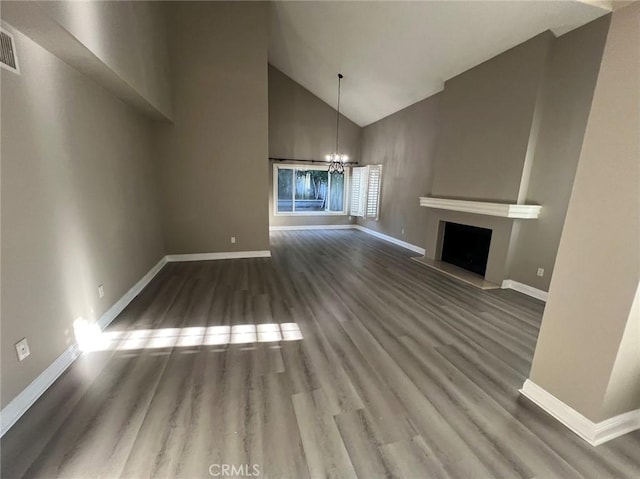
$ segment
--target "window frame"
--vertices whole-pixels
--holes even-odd
[[[350,184],[350,168],[345,167],[344,172],[343,199],[343,207],[342,211],[332,211],[328,210],[318,211],[310,211],[298,212],[294,211],[286,212],[278,212],[278,169],[287,169],[294,170],[293,174],[295,179],[295,170],[307,170],[328,171],[328,165],[313,165],[291,164],[276,164],[273,165],[272,179],[273,185],[273,206],[274,216],[348,216]],[[328,192],[327,203],[330,203],[331,179],[331,175],[328,173],[328,181],[327,190]],[[292,207],[295,211],[295,186],[292,193],[292,198],[293,202]]]

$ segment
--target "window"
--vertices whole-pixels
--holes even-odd
[[[307,167],[288,165],[274,165],[274,181],[275,215],[346,215],[346,187],[348,180],[348,171],[343,175],[335,173],[329,175],[328,166],[315,166]]]
[[[354,167],[352,173],[350,215],[375,220],[379,220],[379,205],[381,182],[381,165],[370,165],[363,167]]]

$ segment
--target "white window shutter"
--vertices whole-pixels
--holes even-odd
[[[350,214],[354,216],[377,220],[379,219],[379,203],[381,183],[381,165],[369,165],[364,167],[355,167],[352,169],[351,182]]]
[[[364,178],[365,176],[364,171],[367,167],[353,167],[351,175],[351,187],[350,210],[350,215],[358,217],[364,215],[364,210],[362,198],[363,194]]]
[[[379,218],[379,206],[381,183],[381,171],[382,165],[368,165],[368,171],[367,191],[366,202],[366,210],[365,217],[369,219],[373,219],[377,221]]]

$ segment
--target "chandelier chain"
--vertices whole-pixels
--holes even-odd
[[[334,152],[330,155],[326,155],[326,159],[329,163],[329,174],[337,173],[343,175],[345,167],[344,163],[348,160],[348,155],[340,154],[339,149],[339,139],[340,117],[341,84],[343,76],[342,74],[338,73],[338,92],[336,115],[336,143]]]

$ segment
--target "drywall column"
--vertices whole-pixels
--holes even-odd
[[[638,308],[633,308],[640,277],[640,4],[633,4],[613,14],[593,99],[566,219],[561,239],[554,273],[530,376],[532,382],[595,423],[640,407],[639,376],[628,371],[639,371],[638,354],[627,350],[640,348],[640,337],[630,341],[625,334],[633,334]]]
[[[512,258],[509,270],[509,279],[519,282],[544,291],[548,291],[581,150],[610,21],[607,15],[568,33],[556,39],[549,59],[542,92],[537,109],[541,110],[542,116],[524,203],[543,205],[540,217],[534,221],[519,221],[520,230],[510,251]],[[538,268],[544,268],[544,276],[537,276]]]
[[[167,2],[173,35],[170,48],[174,105],[174,124],[159,124],[156,131],[157,156],[161,174],[162,205],[166,245],[169,254],[264,251],[269,249],[268,179],[268,79],[267,74],[268,4],[264,2]],[[236,237],[236,243],[231,244],[230,237]]]

